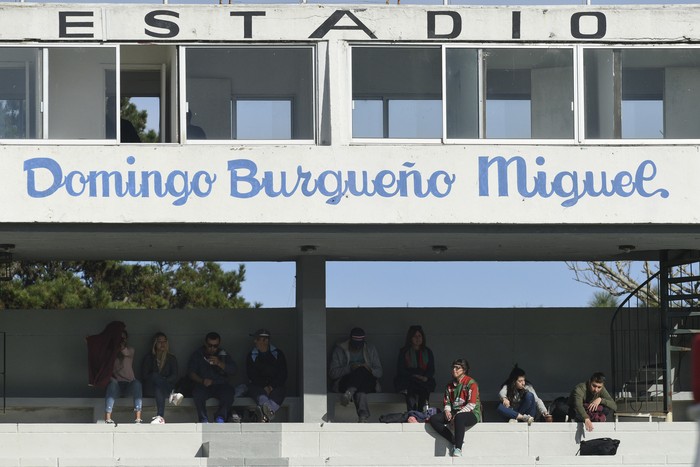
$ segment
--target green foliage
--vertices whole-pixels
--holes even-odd
[[[618,308],[618,298],[606,291],[599,291],[595,292],[593,298],[589,302],[589,307],[600,308]]]
[[[120,104],[120,116],[132,123],[138,134],[142,143],[151,143],[158,142],[159,136],[153,129],[146,132],[146,128],[148,116],[147,110],[143,110],[139,111],[134,103],[127,97],[122,97]]]
[[[127,263],[119,261],[56,262],[41,263],[14,263],[13,268],[13,279],[8,282],[0,282],[0,309],[32,309],[141,308],[150,309],[195,308],[247,308],[251,306],[240,294],[241,284],[245,279],[245,265],[240,265],[238,271],[224,271],[217,262],[171,262]],[[262,306],[256,302],[255,307]]]

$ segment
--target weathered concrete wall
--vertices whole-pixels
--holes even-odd
[[[398,350],[403,344],[407,328],[413,324],[421,324],[436,358],[438,387],[448,381],[450,361],[458,357],[467,358],[484,394],[493,397],[515,362],[524,368],[539,391],[549,393],[567,393],[573,385],[598,370],[609,372],[610,365],[608,327],[612,311],[605,309],[369,309],[330,309],[327,316],[328,354],[336,341],[345,339],[352,327],[361,326],[366,330],[368,338],[379,350],[385,372],[381,382],[385,392],[392,392]],[[85,335],[98,333],[112,320],[124,320],[130,335],[130,344],[136,348],[138,362],[149,349],[152,334],[160,329],[168,334],[172,352],[177,356],[182,372],[192,351],[201,344],[206,333],[214,329],[222,335],[222,343],[241,368],[234,382],[244,382],[244,357],[253,342],[248,334],[261,327],[270,328],[274,344],[285,350],[288,360],[290,376],[290,394],[297,395],[297,370],[298,364],[296,311],[291,309],[253,309],[249,310],[75,310],[59,311],[13,310],[0,312],[0,332],[6,332],[7,395],[11,397],[102,397],[102,391],[87,387]]]

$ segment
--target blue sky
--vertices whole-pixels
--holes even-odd
[[[586,307],[597,289],[577,282],[563,262],[328,262],[327,267],[327,303],[329,307],[428,307]],[[251,262],[246,264],[246,279],[243,285],[242,296],[250,302],[261,302],[266,307],[293,307],[295,303],[295,264],[290,263]],[[237,268],[239,263],[223,263],[225,269]]]

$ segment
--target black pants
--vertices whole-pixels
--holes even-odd
[[[475,425],[478,421],[473,412],[466,412],[458,413],[453,417],[454,421],[454,427],[455,431],[454,436],[448,426],[448,422],[446,421],[444,412],[440,412],[435,415],[430,417],[429,421],[434,430],[446,439],[457,448],[461,449],[463,444],[464,436],[467,428]]]
[[[342,377],[339,382],[339,388],[340,392],[344,392],[351,388],[356,388],[353,398],[358,416],[363,416],[368,417],[370,413],[366,394],[376,392],[376,379],[368,369],[364,367],[360,367],[353,370],[348,374]]]
[[[218,399],[219,405],[215,417],[221,417],[226,421],[229,409],[233,404],[234,400],[235,390],[229,383],[224,384],[213,384],[207,387],[202,384],[196,384],[193,389],[192,394],[197,412],[199,422],[203,422],[208,421],[206,406],[206,401],[210,398],[214,398]]]

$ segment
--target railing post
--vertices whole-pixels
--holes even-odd
[[[669,283],[670,265],[667,251],[661,251],[659,265],[660,273],[659,277],[660,315],[661,322],[659,323],[661,331],[659,338],[661,339],[663,378],[663,407],[666,414],[666,421],[672,421],[672,394],[673,382],[669,380],[672,373],[670,366],[672,364],[671,353],[671,336],[669,326],[669,319],[668,315],[669,309]]]

